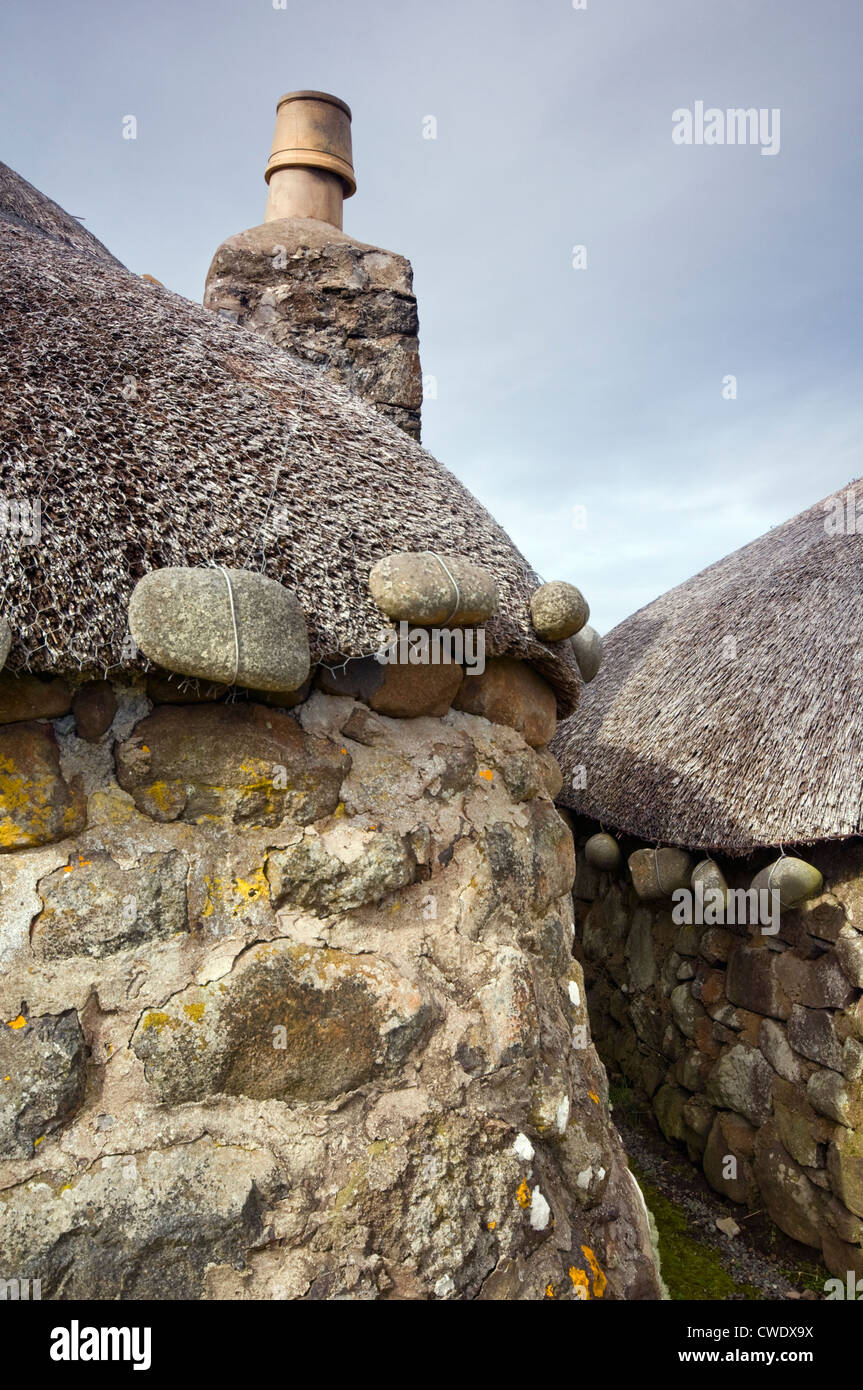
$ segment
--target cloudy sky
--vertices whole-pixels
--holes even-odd
[[[209,261],[222,238],[264,219],[266,165],[278,95],[298,87],[330,90],[351,104],[359,192],[345,207],[347,232],[411,257],[420,307],[422,366],[438,385],[424,409],[424,442],[501,520],[545,578],[566,578],[583,587],[601,631],[696,571],[862,473],[860,81],[863,8],[858,0],[582,0],[484,0],[280,0],[181,0],[118,4],[114,0],[4,0],[0,20],[4,78],[0,92],[1,158],[75,214],[127,264],[199,302]],[[764,156],[759,145],[674,144],[672,112],[704,107],[779,109],[779,153]],[[137,119],[137,140],[122,138],[127,115]]]

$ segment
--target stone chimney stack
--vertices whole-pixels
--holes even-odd
[[[352,163],[351,112],[347,104],[335,97],[316,91],[299,91],[284,95],[278,103],[275,133],[265,176],[269,190],[264,222],[288,218],[310,218],[326,222],[341,230],[343,226],[343,200],[356,192],[356,184]]]
[[[319,91],[290,92],[278,101],[275,132],[265,175],[269,190],[264,223],[228,238],[216,253],[208,273],[203,304],[256,331],[281,348],[320,367],[331,378],[362,396],[418,441],[423,387],[418,344],[418,322],[410,262],[400,255],[357,241],[343,232],[343,202],[356,191],[352,152],[350,108],[340,99]]]

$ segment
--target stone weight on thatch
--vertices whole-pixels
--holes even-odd
[[[692,870],[692,860],[690,855],[684,851],[673,848],[658,849],[646,848],[634,852],[629,857],[628,862],[635,891],[642,900],[656,900],[669,896],[676,890],[689,887]]]
[[[531,619],[537,636],[546,641],[560,641],[575,635],[585,626],[590,613],[589,606],[581,593],[575,586],[563,581],[554,581],[542,585],[533,595],[530,602]]]
[[[622,860],[622,855],[618,844],[614,837],[606,833],[599,833],[590,837],[585,844],[585,858],[591,866],[605,872],[616,872],[620,867]]]
[[[592,681],[600,669],[603,657],[603,641],[601,637],[591,626],[587,624],[569,640],[575,655],[579,670],[585,683]]]
[[[389,618],[425,626],[462,626],[483,623],[496,613],[499,601],[496,583],[490,573],[457,557],[421,552],[402,552],[388,555],[376,563],[370,571],[369,586],[372,598]]]
[[[296,596],[277,581],[248,570],[205,568],[163,568],[145,575],[136,586],[129,604],[129,626],[136,644],[149,659],[173,673],[265,691],[294,691],[308,678],[311,663],[306,620]]]
[[[801,859],[789,856],[783,856],[757,874],[752,881],[752,888],[759,890],[778,890],[780,894],[780,906],[791,907],[820,894],[823,887],[823,878],[821,873],[812,865]]]
[[[721,870],[714,860],[707,858],[698,863],[693,870],[691,876],[691,886],[694,891],[700,882],[704,892],[717,892],[721,894],[723,904],[727,899],[728,885]]]

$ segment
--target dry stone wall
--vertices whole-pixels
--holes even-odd
[[[863,845],[859,841],[807,849],[806,857],[824,876],[824,892],[796,908],[782,908],[777,931],[763,932],[760,926],[677,924],[671,897],[655,903],[639,900],[624,864],[619,873],[600,873],[585,860],[583,846],[598,827],[577,821],[578,869],[575,883],[576,955],[584,962],[592,1030],[604,1062],[648,1098],[665,1137],[684,1145],[716,1191],[743,1206],[764,1208],[788,1235],[820,1252],[832,1274],[863,1273]],[[731,888],[748,888],[760,864],[720,861]],[[624,841],[624,857],[636,846]]]
[[[609,1116],[605,1071],[590,1041],[582,969],[572,957],[574,845],[552,802],[561,777],[552,757],[510,728],[465,710],[394,720],[349,695],[316,690],[292,710],[155,674],[149,682],[39,681],[0,676],[0,1024],[0,1277],[41,1280],[42,1298],[538,1299],[655,1298],[660,1291],[645,1209]]]

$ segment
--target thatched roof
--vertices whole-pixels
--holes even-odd
[[[487,652],[530,658],[555,685],[563,712],[573,707],[581,682],[567,645],[546,646],[532,634],[527,600],[539,581],[505,533],[453,475],[369,405],[261,337],[128,272],[56,206],[0,165],[0,264],[4,309],[0,325],[0,499],[42,500],[41,541],[28,546],[19,534],[0,535],[0,609],[15,633],[9,666],[37,671],[122,669],[146,664],[123,655],[128,599],[138,578],[156,566],[219,564],[260,570],[296,590],[309,620],[313,659],[361,655],[377,648],[383,618],[367,593],[372,563],[393,550],[427,550],[460,555],[494,573],[501,595],[500,615],[487,628]]]
[[[605,640],[605,659],[600,673],[584,692],[577,712],[559,728],[553,748],[564,767],[566,805],[607,825],[655,843],[742,853],[760,847],[842,838],[863,834],[863,730],[861,697],[863,662],[863,534],[827,534],[828,502],[844,498],[844,490],[710,567],[625,620]],[[571,789],[579,767],[584,767],[585,789]],[[863,480],[849,485],[863,502]]]
[[[0,218],[30,230],[37,230],[73,249],[84,252],[117,266],[121,264],[96,237],[83,227],[79,221],[0,161]]]

